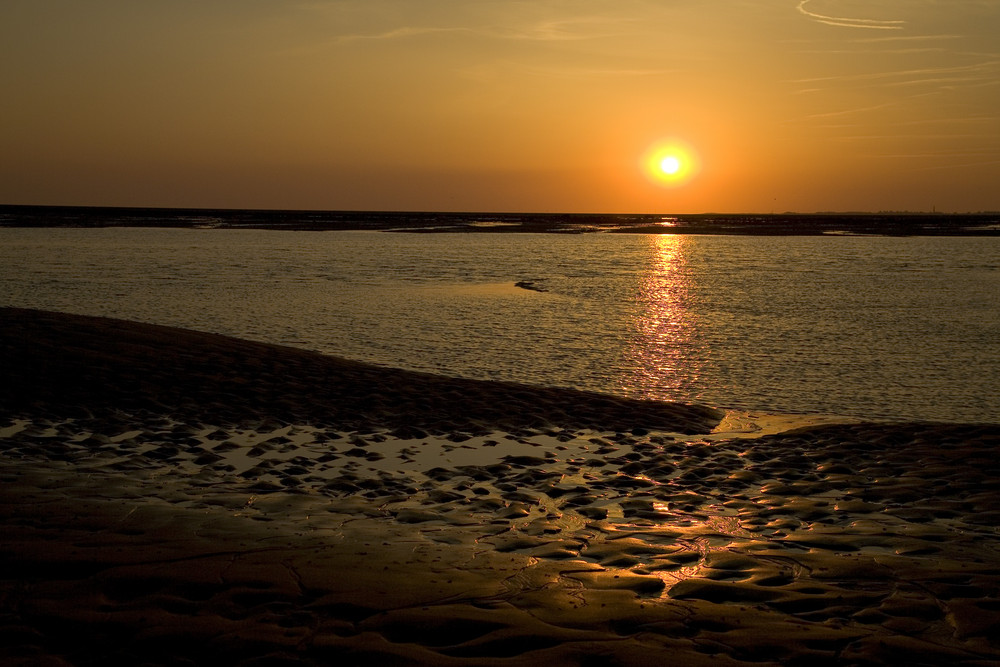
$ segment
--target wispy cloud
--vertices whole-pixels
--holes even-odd
[[[894,42],[909,42],[933,40],[949,40],[962,39],[964,35],[952,34],[937,34],[933,35],[899,35],[872,37],[858,38],[851,41],[858,43],[871,43]]]
[[[916,120],[905,121],[898,124],[900,126],[907,126],[916,127],[937,125],[941,125],[947,127],[953,127],[959,124],[989,124],[993,127],[1000,127],[1000,116],[992,115],[983,115],[979,116],[973,116],[955,117],[951,116]]]
[[[621,35],[624,31],[612,27],[636,23],[633,19],[619,18],[614,18],[606,16],[583,16],[560,20],[551,20],[539,22],[524,29],[508,33],[504,36],[513,38],[544,41],[574,41],[616,36]]]
[[[820,23],[828,25],[840,27],[885,30],[901,30],[906,22],[901,20],[886,20],[864,19],[829,16],[809,11],[806,6],[810,0],[801,0],[797,7],[798,11],[808,17]]]
[[[563,83],[571,81],[582,81],[586,80],[605,81],[611,80],[619,83],[623,80],[659,77],[675,73],[677,69],[667,68],[657,68],[594,66],[582,63],[561,65],[553,64],[549,65],[513,59],[500,59],[468,66],[461,71],[468,78],[485,82],[493,82],[501,79],[509,80],[513,77],[520,79],[527,77],[538,79],[551,79]]]
[[[344,42],[369,40],[380,41],[449,34],[463,34],[492,39],[545,42],[570,42],[622,36],[636,20],[624,18],[594,15],[541,21],[509,26],[477,24],[450,26],[403,26],[376,32],[362,32],[338,35],[335,41]]]
[[[982,161],[947,164],[943,162],[937,162],[925,165],[920,170],[968,169],[969,168],[976,168],[1000,164],[1000,160],[986,160]],[[937,158],[941,156],[930,155],[929,158]],[[898,156],[901,157],[911,157],[909,156]],[[890,157],[898,157],[896,156],[887,156]]]
[[[950,80],[954,82],[982,81],[989,77],[994,77],[1000,63],[997,59],[983,62],[960,66],[927,68],[856,74],[849,74],[800,79],[790,82],[798,84],[811,84],[821,82],[870,81],[879,83],[879,85],[904,85],[932,79],[936,82]],[[970,78],[968,74],[979,74]],[[895,83],[890,79],[898,79]]]
[[[574,67],[567,66],[563,67],[554,66],[550,67],[520,65],[517,69],[526,74],[563,79],[572,78],[576,79],[595,78],[618,78],[658,76],[671,73],[677,70],[663,68],[659,69],[625,68],[597,67],[578,66]]]
[[[883,55],[912,55],[930,53],[942,53],[948,50],[938,47],[926,47],[924,48],[884,49],[860,49],[856,48],[852,49],[805,49],[796,51],[796,53],[805,54],[846,55],[856,56],[860,53],[869,53]]]
[[[914,163],[910,168],[916,171],[943,170],[977,168],[1000,164],[1000,160],[996,159],[995,152],[987,150],[955,151],[944,150],[938,151],[910,152],[906,153],[894,152],[870,152],[865,156],[872,159],[901,160],[908,160]],[[869,139],[881,139],[881,137],[873,137]],[[877,145],[873,140],[872,145]]]
[[[833,118],[879,110],[895,105],[892,103],[885,103],[866,107],[846,109],[807,115],[802,118],[807,119],[811,120],[827,118]]]
[[[447,33],[473,33],[470,29],[459,27],[450,28],[446,27],[402,27],[382,32],[366,34],[339,35],[335,41],[343,42],[371,40],[375,41],[384,40],[391,40],[428,35]]]
[[[942,140],[953,141],[961,139],[975,139],[983,137],[978,133],[963,133],[929,134],[923,133],[917,134],[881,133],[879,134],[863,134],[845,135],[831,138],[838,141],[860,141],[867,142],[875,140],[880,140],[891,139],[895,141],[910,141],[917,140],[921,141],[936,140]],[[942,154],[937,152],[933,154]]]

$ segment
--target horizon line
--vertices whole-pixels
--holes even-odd
[[[536,216],[554,215],[571,216],[612,216],[675,217],[716,215],[721,216],[807,216],[830,215],[924,215],[931,216],[954,215],[1000,215],[1000,210],[954,211],[891,209],[867,210],[773,211],[704,211],[695,213],[665,212],[594,212],[553,211],[478,210],[388,209],[243,207],[219,206],[137,205],[78,204],[46,204],[0,203],[0,209],[22,208],[47,209],[101,209],[147,211],[190,211],[296,213],[377,214],[410,215],[473,215]]]

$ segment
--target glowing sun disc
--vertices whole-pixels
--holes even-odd
[[[648,178],[659,185],[672,187],[684,184],[691,180],[697,173],[699,169],[697,155],[693,149],[685,143],[678,140],[665,140],[651,146],[645,154],[642,161],[643,171]]]
[[[677,174],[680,170],[682,166],[680,158],[676,156],[671,155],[663,158],[661,161],[659,167],[662,172],[669,175]]]

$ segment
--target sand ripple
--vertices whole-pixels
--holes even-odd
[[[159,328],[17,311],[2,340],[18,390],[5,389],[0,435],[2,541],[0,591],[4,664],[238,664],[461,665],[836,664],[987,664],[1000,660],[1000,492],[1000,425],[832,424],[759,435],[711,432],[721,415],[702,408],[617,401],[588,394],[451,380],[374,368],[296,351]]]

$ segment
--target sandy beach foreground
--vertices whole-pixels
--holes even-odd
[[[626,400],[584,392],[446,378],[367,365],[297,350],[152,325],[16,309],[0,309],[0,663],[32,665],[583,665],[588,666],[833,664],[988,665],[1000,662],[1000,425],[849,423],[845,420],[725,413],[706,407]]]

